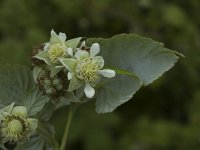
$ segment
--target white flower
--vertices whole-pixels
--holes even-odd
[[[48,51],[49,56],[50,60],[54,63],[58,63],[59,62],[59,58],[66,56],[66,57],[71,56],[73,55],[73,51],[72,48],[66,46],[65,41],[66,43],[66,34],[64,33],[59,33],[59,35],[57,35],[52,29],[51,34],[50,42],[46,43],[44,49],[44,51]]]
[[[48,65],[48,67],[51,71],[51,77],[54,77],[61,69],[62,71],[62,66],[60,66],[60,62],[59,59],[62,58],[66,58],[73,57],[74,51],[78,44],[81,39],[81,37],[73,39],[66,41],[66,37],[67,38],[65,33],[61,33],[61,32],[57,35],[54,31],[53,29],[51,32],[50,42],[45,43],[44,50],[32,57],[34,57],[43,61]]]
[[[57,64],[55,63],[59,63],[59,58],[63,57],[67,57],[73,55],[73,51],[72,48],[66,46],[66,34],[64,33],[59,33],[59,35],[57,35],[52,29],[51,34],[50,41],[46,43],[45,42],[44,50],[35,56],[36,58],[44,60],[46,63],[50,65],[52,63]]]
[[[37,119],[29,118],[28,117],[26,107],[22,106],[15,106],[14,108],[14,103],[13,103],[8,106],[0,110],[0,122],[1,120],[0,129],[1,137],[3,138],[3,142],[19,142],[24,141],[30,137],[35,131],[37,127]]]
[[[80,87],[84,84],[85,84],[84,92],[88,98],[92,98],[94,96],[95,92],[94,88],[93,88],[100,79],[100,75],[105,76],[103,77],[111,78],[115,76],[115,72],[114,70],[106,69],[102,69],[104,65],[104,61],[103,57],[99,56],[95,56],[100,52],[100,47],[98,43],[94,43],[91,47],[89,52],[79,49],[75,54],[75,58],[72,58],[60,59],[61,63],[69,70],[68,74],[68,78],[70,81],[71,79],[68,91],[72,91],[79,88]]]

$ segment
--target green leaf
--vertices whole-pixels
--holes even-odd
[[[103,82],[97,92],[96,107],[96,111],[99,113],[104,113],[111,112],[119,106],[127,101],[132,98],[132,97],[135,93],[141,86],[141,84],[140,80],[136,77],[131,79],[130,77],[121,75],[117,75],[115,78],[109,79],[105,79],[101,82]]]
[[[48,101],[50,102],[46,103],[42,110],[37,114],[37,118],[41,119],[39,120],[48,121],[50,119],[54,112],[56,108],[54,107],[56,107],[55,103],[52,102],[52,101]]]
[[[66,90],[66,94],[59,99],[59,101],[56,106],[56,109],[58,109],[65,106],[69,105],[71,102],[74,103],[80,103],[81,101],[75,96],[73,92],[67,92]]]
[[[107,65],[105,68],[111,69],[115,71],[117,74],[121,75],[125,75],[129,76],[129,77],[134,79],[139,77],[136,76],[136,75],[131,72],[130,72],[126,70],[121,69],[114,67],[109,67],[111,66],[107,67]]]
[[[12,102],[16,102],[14,103],[19,106],[25,106],[27,109],[29,117],[30,116],[32,116],[39,112],[43,107],[49,100],[48,96],[44,96],[42,92],[36,87],[34,82],[33,79],[32,71],[27,67],[20,66],[16,65],[17,66],[4,65],[0,65],[0,109],[11,104]]]
[[[32,89],[34,90],[30,90],[26,95],[23,95],[25,96],[21,98],[20,103],[24,106],[26,106],[28,114],[28,116],[32,116],[36,114],[41,111],[44,106],[49,100],[49,98],[40,91],[38,90],[40,89]]]
[[[49,148],[50,147],[54,149],[57,149],[58,148],[58,144],[55,138],[55,130],[53,126],[54,125],[49,124],[51,123],[43,122],[39,122],[38,129],[39,134],[45,138],[46,144],[46,146],[47,144]]]
[[[118,106],[125,102],[129,99],[131,99],[132,95],[137,91],[142,84],[147,85],[151,83],[172,67],[174,66],[178,59],[182,55],[174,51],[164,48],[163,44],[155,41],[151,39],[142,37],[134,34],[122,34],[111,37],[110,39],[92,38],[87,40],[87,44],[92,45],[92,43],[99,43],[101,50],[99,55],[103,57],[105,61],[105,65],[117,68],[117,73],[127,75],[125,76],[119,76],[114,78],[114,80],[108,80],[99,90],[97,96],[96,108],[97,112],[101,113],[110,112],[114,110]],[[127,78],[127,76],[131,76],[131,78]]]

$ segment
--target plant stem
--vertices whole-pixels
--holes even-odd
[[[60,149],[58,150],[65,150],[66,145],[68,138],[69,130],[73,116],[73,115],[75,111],[75,105],[70,105],[69,108],[68,116],[66,124],[64,133],[60,147]]]

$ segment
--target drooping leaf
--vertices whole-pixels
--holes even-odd
[[[164,47],[162,43],[155,41],[151,39],[142,37],[134,34],[122,34],[111,37],[110,39],[92,38],[87,40],[87,44],[92,45],[92,43],[99,43],[101,50],[99,55],[104,57],[106,67],[107,65],[115,68],[120,68],[115,71],[125,75],[122,75],[118,81],[118,77],[115,78],[115,80],[110,80],[100,88],[97,97],[96,108],[97,112],[102,113],[109,112],[113,111],[116,107],[120,105],[126,101],[121,97],[125,97],[131,99],[132,95],[138,90],[141,85],[147,85],[151,83],[172,67],[174,66],[178,59],[182,55],[174,51],[168,49]],[[127,76],[132,75],[132,74],[138,77],[138,79],[131,78],[127,80]],[[118,93],[117,96],[113,94],[111,95],[111,91],[114,93]],[[108,87],[113,90],[105,90]],[[126,94],[120,94],[126,92]]]

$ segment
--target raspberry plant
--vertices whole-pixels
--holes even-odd
[[[150,84],[165,72],[172,68],[182,54],[172,50],[165,48],[163,44],[154,40],[133,34],[122,34],[116,35],[108,39],[98,38],[84,38],[80,37],[68,40],[64,33],[57,34],[52,30],[49,42],[44,43],[40,46],[33,49],[32,58],[33,67],[2,65],[0,67],[0,85],[1,89],[0,94],[0,117],[1,121],[0,128],[1,148],[5,149],[28,150],[41,150],[46,149],[61,150],[65,150],[71,120],[76,107],[81,104],[92,101],[96,101],[96,113],[106,113],[114,111],[117,107],[131,99],[136,92],[142,87]],[[49,120],[56,110],[62,107],[69,107],[68,119],[61,144],[56,141],[54,128],[49,122]]]

